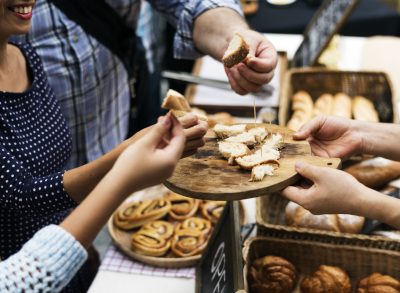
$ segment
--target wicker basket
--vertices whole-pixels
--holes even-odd
[[[356,245],[366,247],[400,251],[400,241],[380,236],[376,236],[361,234],[353,234],[297,227],[286,226],[285,221],[285,210],[288,200],[283,197],[279,194],[271,194],[267,196],[259,197],[256,200],[256,211],[257,235],[278,237],[284,239],[291,239],[317,241],[324,243],[347,245]]]
[[[304,274],[310,274],[314,271],[321,265],[331,265],[340,267],[347,271],[352,281],[354,291],[358,281],[374,272],[378,272],[382,274],[387,274],[398,278],[400,275],[400,252],[380,249],[375,249],[353,246],[326,244],[312,241],[303,241],[282,239],[271,237],[256,237],[247,240],[244,245],[243,251],[244,267],[244,276],[247,277],[248,266],[256,259],[268,255],[273,255],[282,257],[293,263],[300,273],[300,280]],[[294,292],[298,292],[297,288]],[[245,287],[248,288],[246,283]]]
[[[291,106],[291,98],[293,94],[300,90],[304,90],[309,93],[314,101],[321,95],[325,93],[335,94],[341,92],[345,93],[352,97],[358,95],[364,96],[372,101],[378,113],[381,122],[398,122],[397,107],[392,92],[392,88],[389,79],[385,73],[381,72],[340,71],[330,70],[318,68],[302,68],[300,69],[292,69],[287,72],[283,82],[280,100],[279,117],[279,124],[285,126],[292,115]]]

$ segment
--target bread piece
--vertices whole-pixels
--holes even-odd
[[[248,274],[248,283],[252,293],[264,293],[268,292],[279,293],[290,293],[295,288],[297,281],[297,273],[293,264],[283,258],[275,256],[265,256],[254,261],[250,267]]]
[[[324,115],[331,115],[331,113],[333,109],[333,105],[334,99],[332,95],[330,94],[322,94],[315,102],[313,112],[313,116]]]
[[[220,138],[226,138],[228,137],[237,135],[242,133],[246,131],[246,125],[244,124],[240,124],[228,126],[229,125],[227,125],[218,124],[214,126],[213,130],[219,139]]]
[[[357,293],[400,293],[400,282],[396,279],[388,275],[383,275],[379,273],[374,273],[369,276],[365,278],[360,281],[357,289]]]
[[[244,132],[234,136],[231,136],[225,139],[226,142],[231,142],[242,143],[248,146],[254,146],[256,143],[255,135],[248,132]]]
[[[345,214],[338,215],[334,214],[328,215],[315,215],[313,214],[296,203],[292,202],[289,202],[285,210],[285,219],[288,226],[300,227],[304,228],[324,230],[328,231],[348,233],[360,233],[364,224],[365,220],[363,217],[356,216],[352,215],[343,215]]]
[[[259,165],[252,168],[252,170],[251,177],[249,181],[255,182],[258,181],[262,181],[265,176],[272,176],[275,169],[274,166],[266,164],[262,164],[264,165]]]
[[[377,159],[367,160],[349,167],[345,171],[349,173],[353,176],[360,182],[368,187],[376,189],[385,185],[389,182],[399,177],[400,177],[400,163],[388,160],[381,158],[375,158]]]
[[[223,141],[218,143],[218,146],[219,152],[224,156],[222,157],[227,158],[230,165],[233,164],[235,159],[239,157],[244,156],[250,153],[250,152],[249,148],[245,145],[241,143],[231,142],[227,142]]]
[[[177,110],[189,112],[191,111],[190,105],[183,95],[178,92],[171,89],[169,89],[164,99],[162,104],[162,108],[172,110]]]
[[[208,121],[209,127],[213,128],[216,124],[220,124],[229,125],[234,123],[234,118],[229,113],[225,112],[219,112],[212,115],[208,115]]]
[[[321,265],[312,275],[303,279],[300,286],[302,293],[351,293],[351,283],[350,279],[348,275],[345,271],[338,267],[332,266]]]
[[[254,127],[256,128],[252,128],[247,132],[249,133],[253,135],[254,135],[255,139],[257,143],[261,143],[267,136],[268,135],[268,131],[263,127]]]
[[[263,143],[262,148],[263,152],[267,152],[271,149],[276,150],[280,150],[283,146],[284,142],[283,141],[283,136],[279,133],[275,133],[277,134],[273,134],[268,140]]]
[[[247,56],[249,53],[249,47],[248,45],[240,34],[236,33],[233,37],[228,46],[228,47],[223,56],[222,59],[223,64],[227,67],[230,68],[239,63],[245,60]]]
[[[334,96],[334,101],[332,110],[331,115],[336,116],[347,118],[351,119],[352,115],[352,103],[351,98],[347,95],[343,93],[339,93]]]
[[[354,119],[363,121],[378,122],[379,122],[379,116],[372,102],[366,98],[362,96],[357,96],[353,98],[352,105],[352,111]]]
[[[313,102],[311,96],[307,92],[303,91],[298,91],[292,98],[292,111],[293,113],[291,118],[287,124],[287,127],[292,130],[297,131],[306,123],[312,118],[313,114]]]
[[[251,155],[249,155],[238,158],[235,159],[236,163],[242,168],[246,170],[250,170],[254,167],[258,165],[265,164],[275,164],[279,165],[279,162],[277,161],[280,157],[280,152],[275,150],[271,149],[268,151],[262,152],[258,151]]]

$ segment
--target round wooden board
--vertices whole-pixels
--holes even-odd
[[[177,193],[187,196],[201,199],[216,200],[237,200],[255,197],[277,192],[294,183],[300,178],[299,174],[294,170],[295,161],[300,161],[307,162],[314,165],[338,168],[342,162],[337,158],[324,158],[312,156],[310,146],[307,141],[296,141],[292,139],[293,131],[277,125],[267,124],[248,124],[248,128],[263,126],[271,133],[280,133],[284,138],[284,146],[281,152],[280,167],[275,171],[273,176],[265,177],[261,182],[250,182],[251,171],[243,170],[238,166],[230,166],[227,161],[219,154],[217,140],[212,131],[206,136],[206,142],[205,146],[199,149],[197,153],[191,156],[180,160],[173,175],[164,183],[168,188]]]

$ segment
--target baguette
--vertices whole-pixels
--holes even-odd
[[[213,129],[213,130],[219,139],[220,137],[221,139],[240,134],[246,131],[246,125],[244,124],[240,124],[228,126],[229,125],[216,124]]]
[[[223,155],[223,157],[228,159],[228,162],[230,165],[234,164],[236,158],[243,156],[248,155],[250,152],[249,148],[245,145],[241,143],[231,142],[227,142],[223,141],[218,143],[219,152]]]
[[[255,182],[258,181],[262,181],[265,176],[272,176],[275,168],[271,165],[266,164],[262,164],[254,167],[252,169],[251,177],[249,181]]]
[[[353,112],[354,119],[363,121],[378,122],[379,122],[379,116],[372,102],[366,98],[362,96],[357,96],[353,98],[352,107],[352,114]]]
[[[352,115],[352,103],[351,98],[347,95],[343,93],[339,93],[334,96],[333,110],[332,108],[331,116],[332,115],[351,119]]]
[[[279,162],[277,161],[280,157],[280,152],[275,150],[271,149],[267,152],[262,151],[262,155],[259,150],[254,153],[254,154],[241,157],[235,159],[236,163],[243,169],[248,170],[252,170],[252,168],[258,165],[267,164],[277,164],[279,167]]]
[[[244,61],[249,53],[249,47],[248,45],[240,34],[236,33],[233,37],[228,46],[227,50],[226,50],[222,59],[223,64],[227,67],[230,68],[237,64]]]

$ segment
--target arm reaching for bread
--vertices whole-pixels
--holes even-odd
[[[293,138],[301,140],[307,139],[309,141],[313,154],[324,157],[334,157],[347,158],[356,154],[367,154],[384,157],[388,159],[400,161],[400,149],[398,145],[400,141],[400,125],[396,124],[367,122],[363,121],[352,120],[340,117],[324,116],[317,116],[301,128],[298,132],[293,135]]]
[[[356,215],[378,220],[388,224],[396,228],[400,228],[400,200],[380,193],[361,184],[352,176],[346,172],[324,167],[318,167],[304,163],[298,162],[295,166],[296,171],[302,176],[312,182],[311,186],[307,187],[291,186],[284,189],[282,195],[292,201],[297,203],[314,214],[349,214]]]

